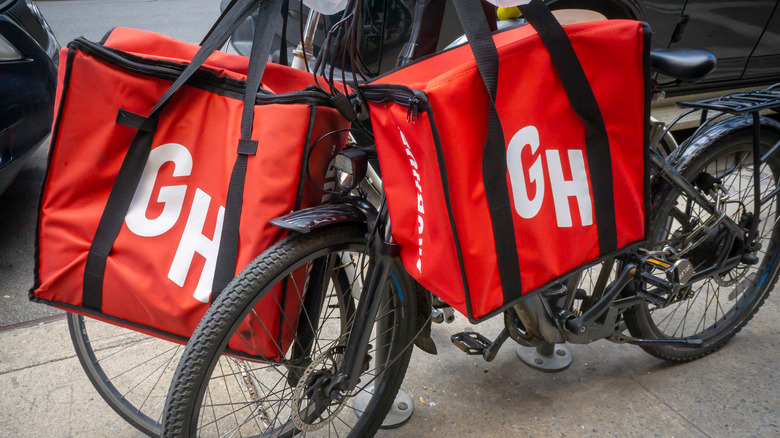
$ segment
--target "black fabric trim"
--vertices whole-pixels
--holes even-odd
[[[239,0],[231,0],[225,8],[221,11],[220,15],[206,34],[201,41],[199,45],[201,46],[205,44],[205,43],[211,36],[215,31],[217,27],[225,18],[225,17],[235,5]]]
[[[34,298],[34,291],[38,289],[41,285],[40,276],[40,242],[42,209],[45,189],[48,181],[51,164],[58,136],[62,116],[67,98],[74,59],[76,50],[69,47],[67,54],[65,71],[63,77],[62,92],[60,98],[60,104],[56,116],[52,131],[47,159],[46,173],[39,192],[38,199],[38,215],[36,223],[36,227],[34,247],[34,280],[33,287],[29,290],[28,295],[31,300]]]
[[[102,46],[79,37],[68,45],[88,55],[96,58],[118,68],[137,74],[172,81],[184,70],[188,64],[162,60],[144,58],[109,47]],[[202,69],[197,71],[187,83],[189,86],[223,96],[243,100],[246,82],[217,74],[208,70]],[[285,104],[306,104],[332,107],[327,94],[312,86],[306,89],[282,94],[272,94],[266,90],[260,89],[256,97],[256,105]]]
[[[643,71],[645,83],[645,104],[644,108],[645,114],[645,125],[643,155],[644,163],[644,199],[645,221],[645,239],[649,241],[649,235],[651,228],[650,220],[651,214],[650,210],[651,196],[651,179],[650,144],[650,127],[651,104],[653,89],[652,74],[653,74],[650,62],[650,55],[652,31],[648,23],[643,23],[643,41],[644,45],[643,52]]]
[[[236,152],[241,155],[256,155],[257,150],[258,146],[258,141],[252,140],[239,139],[238,147]]]
[[[317,106],[312,105],[310,108],[309,124],[308,125],[306,137],[304,143],[298,185],[296,195],[296,199],[294,207],[295,211],[300,210],[302,202],[302,198],[309,164],[312,138],[316,116]]]
[[[428,102],[426,97],[426,111],[434,141],[443,192],[449,220],[454,242],[461,276],[461,280],[464,288],[466,306],[469,319],[473,319],[473,312],[469,285],[460,242],[453,211],[450,193],[446,161],[438,131],[435,121],[432,108]]]
[[[539,0],[534,0],[519,7],[528,22],[537,32],[548,51],[553,65],[562,83],[571,105],[586,127],[586,152],[590,174],[599,244],[599,251],[601,255],[614,252],[617,248],[617,237],[615,212],[613,178],[609,140],[606,128],[597,101],[575,52],[565,31],[547,6]]]
[[[400,66],[394,68],[379,75],[373,77],[365,84],[367,85],[384,77],[423,61],[428,60],[428,59],[453,50],[458,49],[468,44],[467,42],[450,47],[443,50],[421,56],[410,61]],[[517,29],[522,26],[517,27],[512,27],[498,30],[491,33],[492,35],[496,35]]]
[[[112,28],[107,32],[104,35],[99,41],[98,43],[101,45],[104,45],[113,32],[118,28],[116,26]]]
[[[287,44],[287,32],[289,12],[289,0],[283,0],[281,6],[282,21],[282,25],[280,35],[279,58],[278,63],[281,65],[289,65],[288,61]]]
[[[465,31],[480,74],[489,96],[488,107],[488,130],[482,156],[482,177],[491,220],[497,262],[504,302],[512,301],[522,295],[522,286],[517,244],[513,221],[513,214],[509,194],[507,178],[506,145],[500,120],[495,105],[499,66],[498,52],[493,39],[485,16],[480,3],[469,0],[454,0],[456,11]]]
[[[122,109],[120,109],[117,114],[116,123],[124,125],[140,131],[155,132],[157,127],[157,119],[147,117]]]
[[[234,164],[230,179],[228,192],[225,207],[225,213],[213,283],[210,302],[213,303],[222,291],[234,277],[237,263],[237,253],[243,198],[243,192],[248,159],[248,155],[238,155]]]
[[[196,53],[191,61],[161,97],[151,111],[149,116],[157,116],[178,90],[182,86],[196,73],[209,57],[229,39],[238,26],[242,24],[244,19],[251,14],[261,0],[238,0],[240,4],[238,3],[228,11],[218,25],[214,28],[213,32]]]

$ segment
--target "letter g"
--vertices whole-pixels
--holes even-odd
[[[528,126],[523,128],[514,135],[509,144],[507,152],[507,163],[513,194],[513,198],[516,211],[522,218],[529,219],[534,217],[540,211],[544,197],[545,184],[541,158],[541,153],[531,166],[528,172],[530,182],[535,182],[537,187],[534,199],[529,199],[528,194],[524,168],[521,158],[522,153],[526,146],[530,146],[532,154],[536,152],[540,143],[538,130],[533,126]]]
[[[152,149],[126,216],[125,221],[131,232],[142,237],[151,237],[158,236],[170,230],[179,218],[187,189],[187,185],[166,186],[160,188],[157,201],[164,204],[163,212],[155,219],[147,219],[146,214],[159,170],[167,162],[171,160],[174,164],[173,177],[189,176],[192,170],[193,162],[191,155],[184,146],[174,143],[168,143]]]

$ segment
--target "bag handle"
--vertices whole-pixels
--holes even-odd
[[[206,61],[213,53],[225,44],[229,38],[246,18],[254,11],[262,0],[241,0],[233,6],[223,15],[218,22],[188,65],[159,100],[152,110],[149,115],[150,118],[155,118],[170,99],[192,76]]]
[[[454,0],[456,11],[467,37],[481,76],[489,96],[488,103],[488,129],[482,157],[483,184],[491,218],[500,281],[501,281],[504,304],[522,296],[522,287],[516,241],[507,178],[506,145],[501,124],[495,105],[498,79],[499,63],[498,52],[492,37],[486,17],[479,1],[471,0]]]
[[[261,0],[239,0],[223,14],[189,64],[158,101],[147,117],[120,111],[117,122],[133,121],[131,126],[138,130],[129,147],[118,173],[97,228],[87,258],[83,280],[82,305],[87,308],[101,312],[103,281],[107,259],[123,223],[151,150],[154,129],[157,116],[174,95],[218,48],[222,46],[242,22],[257,6]],[[245,109],[248,101],[254,102],[265,67],[270,48],[270,44],[260,43],[253,51],[247,78],[247,88],[244,95]],[[242,137],[239,143],[239,153],[246,150],[251,133],[253,114],[253,104],[250,112],[242,115]],[[275,28],[270,24],[256,30],[256,39],[272,39]],[[273,21],[274,17],[271,8],[272,4],[278,4],[279,0],[268,0],[265,7],[261,8],[261,14],[269,14],[268,20]],[[223,234],[226,228],[237,234],[238,226],[237,220],[234,226],[223,226]],[[241,196],[243,192],[243,175],[241,175]],[[240,218],[240,204],[237,213]],[[232,216],[236,215],[234,206]],[[258,23],[266,23],[263,19]],[[268,51],[264,55],[261,50]]]
[[[546,5],[540,1],[534,0],[528,4],[521,5],[520,9],[527,21],[537,32],[550,55],[551,61],[560,79],[572,107],[586,127],[585,145],[589,169],[598,169],[590,174],[599,243],[599,250],[601,257],[617,250],[617,241],[612,166],[608,133],[597,100],[569,39],[563,28]]]
[[[214,23],[210,29],[201,41],[199,45],[203,46],[209,38],[215,31],[216,27],[222,22],[224,18],[236,4],[240,0],[230,0],[226,7],[222,11],[218,19]]]
[[[212,287],[211,302],[215,300],[224,287],[234,278],[237,261],[239,237],[239,230],[248,157],[256,154],[258,142],[251,139],[253,124],[256,95],[259,90],[269,54],[272,49],[275,32],[282,19],[281,9],[283,0],[267,0],[260,8],[257,24],[264,23],[263,27],[257,26],[250,55],[241,125],[241,136],[238,147],[238,155],[232,171],[226,200],[224,221]]]

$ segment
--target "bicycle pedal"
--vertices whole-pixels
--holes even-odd
[[[483,355],[484,353],[492,344],[490,340],[481,334],[471,331],[473,332],[463,332],[457,333],[451,336],[451,340],[453,344],[468,355]]]
[[[646,257],[645,262],[656,268],[660,269],[664,272],[668,282],[675,285],[686,286],[693,277],[694,271],[693,265],[686,259],[680,259],[672,263],[652,257]]]

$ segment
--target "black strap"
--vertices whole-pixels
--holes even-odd
[[[173,95],[200,67],[214,51],[221,47],[242,21],[248,16],[261,0],[237,0],[236,5],[223,15],[191,62],[163,95],[147,117],[121,111],[118,115],[118,120],[137,124],[139,129],[132,140],[116,178],[99,223],[87,257],[83,285],[82,306],[97,311],[102,311],[102,292],[106,261],[121,228],[133,197],[152,147],[153,130],[145,129],[156,122],[158,114]]]
[[[218,25],[222,22],[229,11],[234,7],[238,0],[231,0],[227,5],[222,11],[218,19],[214,23],[210,29],[201,41],[199,45],[203,46],[207,40],[211,37]]]
[[[522,288],[518,255],[513,222],[513,216],[507,180],[506,145],[501,124],[495,105],[499,66],[497,49],[491,35],[490,29],[480,2],[472,0],[455,0],[454,4],[475,58],[477,66],[489,95],[488,131],[482,158],[483,181],[492,223],[494,242],[496,251],[499,275],[502,287],[504,302],[510,302],[522,295]]]
[[[150,117],[156,117],[180,87],[186,83],[191,77],[216,50],[223,46],[236,29],[252,12],[262,0],[239,0],[237,4],[229,10],[221,19],[211,35],[205,41],[188,65],[159,100],[150,113]]]
[[[548,51],[553,65],[562,83],[571,105],[586,127],[586,152],[590,174],[598,234],[600,255],[607,255],[617,250],[617,241],[612,166],[608,135],[603,118],[593,91],[567,35],[548,7],[540,1],[534,0],[527,4],[519,7],[527,21],[537,32]]]
[[[101,311],[103,280],[107,259],[123,223],[151,149],[153,135],[151,131],[138,130],[134,137],[118,173],[99,223],[87,257],[83,283],[82,306],[97,311]]]
[[[283,0],[281,7],[282,22],[280,43],[278,64],[282,65],[288,65],[287,40],[287,29],[289,14],[289,0]]]
[[[142,131],[155,132],[157,125],[157,119],[147,117],[122,109],[120,109],[117,115],[116,123],[120,124]]]
[[[275,33],[281,20],[280,8],[283,0],[266,0],[260,9],[250,57],[241,126],[241,137],[238,148],[238,155],[232,171],[225,208],[225,215],[212,289],[211,302],[215,300],[219,293],[234,278],[237,262],[240,221],[248,157],[256,152],[258,142],[251,140],[256,98],[272,47]]]

